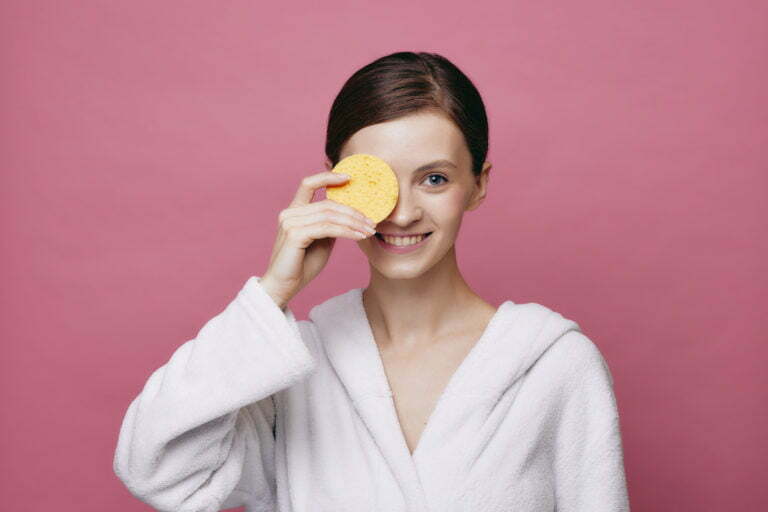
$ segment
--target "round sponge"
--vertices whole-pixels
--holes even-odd
[[[395,207],[398,197],[398,183],[396,175],[389,165],[383,160],[375,156],[367,154],[353,154],[339,161],[331,172],[347,174],[352,178],[340,185],[330,185],[326,187],[326,197],[339,203],[353,207],[377,223],[386,218]]]

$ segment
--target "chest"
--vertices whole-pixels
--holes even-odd
[[[436,404],[453,375],[472,349],[477,339],[473,334],[461,338],[442,341],[426,349],[407,354],[397,354],[393,351],[383,350],[380,353],[385,372],[392,392],[399,423],[409,451],[413,453],[434,409]]]

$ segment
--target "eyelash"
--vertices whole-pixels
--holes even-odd
[[[446,183],[448,181],[446,177],[440,174],[433,173],[426,176],[425,179],[429,178],[431,176],[437,176],[444,179]],[[438,184],[434,186],[441,185],[439,184]]]

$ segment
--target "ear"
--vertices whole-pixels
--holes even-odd
[[[492,165],[490,162],[486,161],[483,166],[483,168],[479,176],[475,177],[475,188],[466,209],[468,211],[474,210],[481,204],[485,197],[487,192],[487,186]]]
[[[333,166],[330,160],[326,156],[325,164],[326,170],[329,171],[333,169]]]

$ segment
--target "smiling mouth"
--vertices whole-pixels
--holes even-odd
[[[377,232],[375,234],[376,238],[377,238],[383,242],[397,247],[407,247],[412,244],[400,245],[392,244],[386,241],[381,233]],[[434,232],[427,232],[422,239],[422,241],[431,235]],[[407,237],[402,237],[405,238],[409,238]]]

